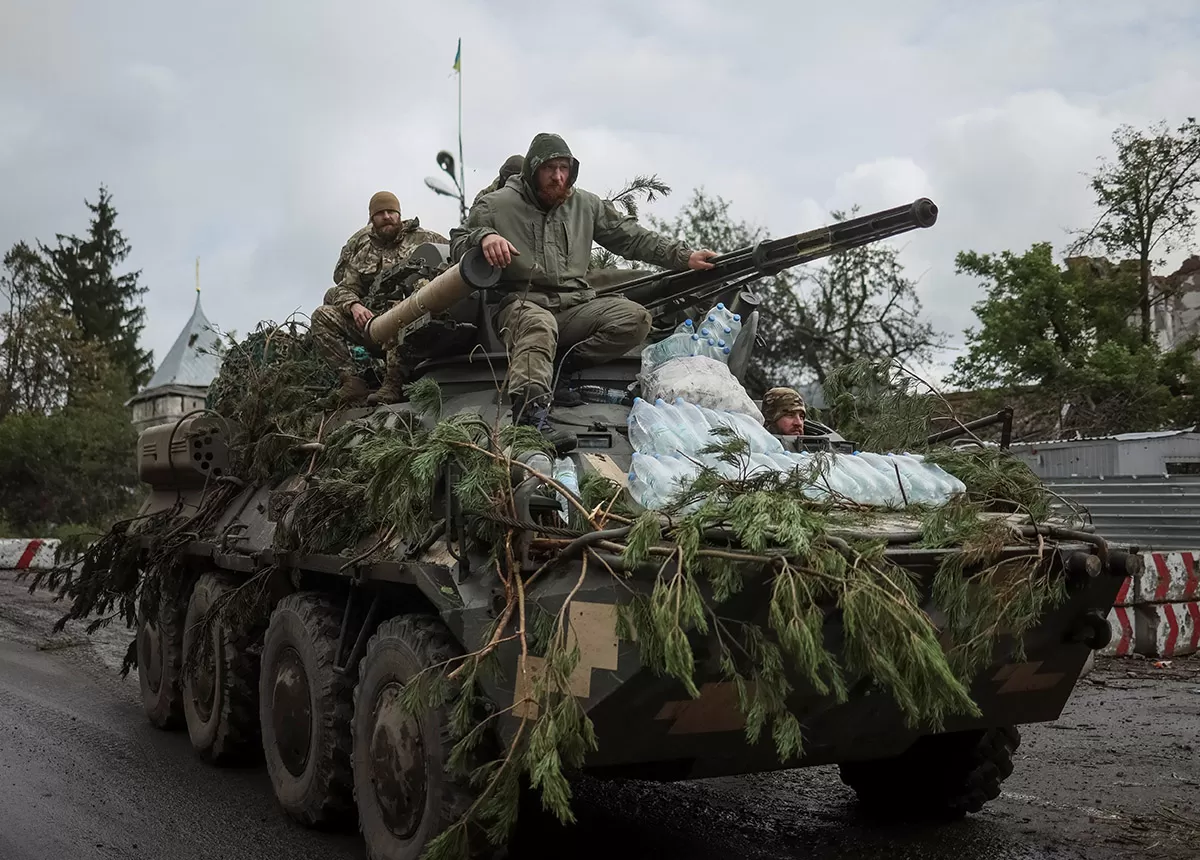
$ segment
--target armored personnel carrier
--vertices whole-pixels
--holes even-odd
[[[378,343],[439,323],[474,342],[474,349],[424,362],[415,374],[440,400],[440,411],[415,402],[324,415],[316,436],[291,440],[290,472],[239,469],[237,418],[205,411],[141,433],[139,475],[151,490],[131,530],[144,579],[152,566],[162,574],[154,591],[142,590],[136,661],[146,716],[161,729],[186,728],[197,755],[217,764],[263,757],[282,810],[308,826],[355,819],[374,860],[420,857],[430,847],[463,857],[479,848],[474,819],[504,836],[497,805],[526,782],[557,810],[570,772],[665,781],[835,763],[868,809],[943,817],[978,811],[1011,772],[1019,725],[1057,719],[1087,659],[1109,636],[1105,616],[1139,559],[1081,525],[1057,523],[1003,499],[986,499],[967,513],[989,523],[987,550],[966,547],[962,523],[935,534],[930,511],[830,511],[786,502],[776,524],[755,527],[737,506],[771,502],[770,488],[752,487],[707,521],[638,510],[621,493],[634,454],[626,427],[639,369],[638,353],[578,372],[570,381],[586,402],[552,412],[554,424],[574,433],[579,445],[568,455],[586,492],[568,500],[537,440],[511,432],[497,387],[506,357],[488,314],[488,289],[496,275],[472,258],[450,266],[445,249],[426,245],[397,277],[400,303],[371,322]],[[728,368],[740,379],[747,369],[761,312],[748,284],[785,268],[935,222],[937,207],[924,200],[724,255],[713,272],[605,274],[599,290],[624,293],[654,311],[657,339],[690,310],[722,299],[746,321]],[[836,430],[810,421],[805,436],[779,439],[794,450],[855,450]],[[1001,595],[983,621],[970,619],[989,588]],[[352,461],[372,483],[343,488]],[[330,522],[360,524],[342,544]],[[393,433],[408,444],[379,453]],[[419,505],[410,496],[420,482],[430,490]],[[404,531],[420,514],[422,530]]]

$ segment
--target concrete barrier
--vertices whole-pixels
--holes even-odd
[[[0,569],[15,570],[47,570],[55,567],[55,553],[59,544],[58,539],[39,539],[20,538],[16,539],[0,539]]]

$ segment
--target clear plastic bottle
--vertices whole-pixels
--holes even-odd
[[[678,452],[683,444],[669,425],[665,413],[655,409],[653,405],[639,397],[635,399],[628,418],[629,438],[631,443],[636,451],[643,454],[668,454]]]
[[[761,425],[748,416],[737,412],[714,412],[721,422],[732,429],[748,442],[752,452],[772,454],[785,451],[782,444]]]
[[[953,496],[966,492],[966,486],[961,480],[946,471],[936,464],[927,461],[923,454],[905,454],[909,458],[920,466],[935,488],[936,501],[943,503],[950,501]]]
[[[706,445],[705,437],[697,433],[689,416],[685,415],[673,404],[666,403],[662,397],[655,400],[654,408],[663,414],[668,424],[681,442],[678,452],[693,455]]]
[[[907,456],[902,454],[888,453],[886,458],[894,463],[901,473],[909,479],[911,489],[907,488],[909,504],[928,504],[936,501],[936,487],[920,465]]]
[[[874,452],[860,451],[855,454],[863,461],[872,467],[881,477],[883,486],[887,488],[886,497],[891,505],[898,506],[903,506],[906,498],[911,499],[912,488],[910,479],[905,472],[900,472],[898,477],[892,463],[887,456]]]
[[[670,486],[670,476],[661,462],[652,455],[646,455],[635,452],[632,457],[629,475],[629,488],[634,500],[644,507],[650,509],[657,509],[663,505]]]
[[[675,328],[675,332],[691,335],[696,333],[693,321],[689,318]]]
[[[702,410],[697,406],[687,401],[681,396],[676,398],[673,405],[678,413],[688,424],[693,432],[703,443],[702,447],[712,444],[715,440],[711,433],[712,427]]]
[[[554,461],[552,477],[578,500],[581,496],[575,464],[570,458],[559,458]],[[559,492],[555,492],[562,507],[560,515],[564,522],[569,521],[570,502]]]

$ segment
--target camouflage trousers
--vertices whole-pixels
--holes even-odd
[[[594,365],[624,354],[644,341],[650,329],[652,318],[650,312],[643,307],[621,296],[604,296],[563,309],[551,310],[522,298],[501,307],[497,314],[496,323],[509,354],[508,389],[510,393],[522,392],[530,395],[548,392],[553,388],[555,355],[563,355],[564,361],[575,367]]]
[[[380,349],[373,344],[359,328],[350,314],[335,306],[326,304],[319,307],[311,314],[310,331],[314,341],[322,355],[335,371],[340,372],[354,373],[354,363],[350,347],[361,346],[371,352],[378,353]],[[389,352],[388,359],[390,365],[392,357]]]

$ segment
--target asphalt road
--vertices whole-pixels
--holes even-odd
[[[875,827],[859,818],[851,795],[832,768],[805,769],[768,776],[660,785],[629,782],[582,782],[576,787],[579,823],[571,828],[524,825],[514,841],[511,858],[671,858],[768,860],[846,858],[949,860],[999,860],[1200,856],[1200,660],[1175,661],[1167,668],[1127,660],[1098,662],[1097,670],[1077,688],[1062,718],[1054,724],[1025,727],[1015,771],[999,800],[963,822],[941,828]],[[193,758],[185,733],[165,734],[151,728],[141,714],[135,679],[120,680],[116,672],[130,633],[107,629],[90,638],[73,629],[51,637],[50,626],[61,610],[0,571],[0,859],[5,860],[124,858],[184,860],[363,859],[364,851],[356,834],[316,834],[292,824],[276,809],[264,770],[217,770]]]

